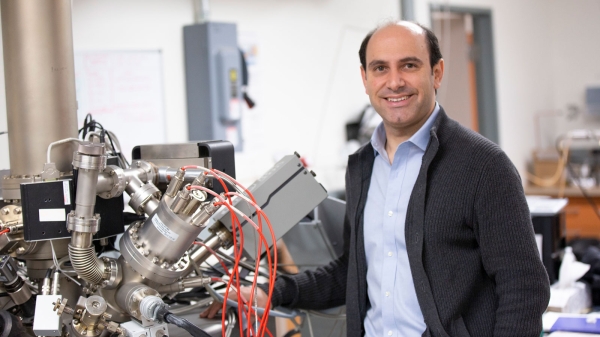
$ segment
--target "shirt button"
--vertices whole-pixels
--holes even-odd
[[[393,333],[394,332],[390,330],[388,333],[388,334],[390,337]]]
[[[390,218],[393,214],[393,212],[391,211],[390,212],[389,210],[388,215]]]
[[[388,251],[388,256],[392,257],[391,256],[393,255],[391,251],[389,253]]]
[[[390,293],[388,290],[385,294],[386,297],[389,297]]]

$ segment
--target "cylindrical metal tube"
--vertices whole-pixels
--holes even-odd
[[[93,238],[93,234],[91,233],[84,233],[74,232],[72,233],[71,242],[70,246],[71,245],[75,247],[82,248],[90,247],[92,244]]]
[[[197,265],[203,263],[211,254],[208,248],[213,250],[217,250],[221,245],[221,241],[218,236],[213,234],[213,235],[206,239],[203,246],[192,254],[191,257],[192,261]]]
[[[86,326],[90,330],[95,327],[100,323],[102,316],[106,311],[108,307],[105,299],[100,296],[96,295],[92,295],[85,300],[85,309],[81,315],[80,322]]]
[[[181,191],[179,191],[171,204],[170,209],[176,214],[180,213],[187,205],[190,200],[190,192],[191,191],[186,188],[185,188]]]
[[[153,214],[158,207],[160,202],[158,199],[154,198],[151,198],[147,200],[147,201],[142,207],[144,211],[145,214],[149,215]]]
[[[113,178],[114,177],[109,174],[110,173],[104,172],[103,173],[98,175],[98,178],[96,187],[96,191],[98,194],[112,190],[115,183]]]
[[[165,195],[171,198],[173,198],[179,190],[183,184],[184,182],[185,170],[184,170],[180,168],[172,177],[168,185]]]
[[[76,200],[76,207],[75,212],[78,217],[90,217],[94,215],[94,210],[96,199],[96,187],[99,173],[97,170],[79,169],[77,181]]]
[[[25,283],[19,276],[13,283],[9,284],[5,284],[5,287],[9,296],[10,296],[14,303],[18,305],[22,304],[26,302],[30,299],[32,295],[31,291]]]
[[[60,293],[60,272],[56,271],[53,274],[53,278],[51,294],[54,295],[59,295]]]
[[[8,129],[11,176],[38,174],[42,171],[48,145],[52,142],[66,138],[77,137],[77,124],[72,29],[71,0],[40,1],[34,0],[0,0],[1,14]],[[53,159],[59,171],[70,171],[73,144],[67,143],[55,147]]]
[[[51,279],[49,278],[44,278],[42,284],[41,291],[41,295],[50,295],[51,281]]]
[[[213,203],[208,203],[198,212],[193,215],[192,218],[192,223],[196,226],[200,226],[198,227],[204,228],[206,225],[207,220],[210,219],[211,216],[215,214],[217,210],[221,207],[220,205],[216,205]]]
[[[155,195],[159,195],[160,192],[156,186],[151,182],[144,183],[136,176],[130,176],[125,190],[131,198],[129,204],[139,215],[143,211],[148,215],[152,214],[157,207],[159,201]]]
[[[177,173],[178,169],[170,167],[159,167],[157,171],[157,175],[156,179],[158,183],[167,183],[167,184],[171,181],[173,176]],[[204,173],[204,170],[200,169],[190,168],[192,169],[186,169],[183,177],[184,183],[190,183],[200,175]]]

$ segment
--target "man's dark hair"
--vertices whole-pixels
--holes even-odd
[[[428,46],[429,55],[430,61],[430,65],[432,69],[438,63],[442,56],[440,49],[438,40],[434,33],[429,29],[418,23],[414,23],[425,31],[426,35],[426,39]],[[376,28],[368,33],[362,42],[359,51],[359,56],[362,67],[366,72],[367,67],[366,62],[366,52],[368,43],[373,34],[380,29],[397,23],[389,23],[389,24]]]

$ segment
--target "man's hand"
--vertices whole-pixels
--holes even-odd
[[[222,308],[222,302],[214,301],[207,309],[200,314],[199,318],[207,318],[212,319]],[[261,288],[255,287],[256,293],[254,298],[259,308],[264,308],[267,306],[268,296]],[[240,293],[242,297],[246,302],[249,301],[251,293],[251,287],[241,286],[240,289]],[[229,291],[228,299],[233,299],[231,300],[237,301],[237,293],[233,290]],[[254,303],[251,304],[254,306]]]

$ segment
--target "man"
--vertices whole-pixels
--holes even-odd
[[[525,336],[538,337],[542,329],[541,318],[549,299],[548,277],[537,252],[531,220],[518,173],[506,155],[494,144],[450,119],[434,98],[442,80],[444,67],[436,36],[427,29],[410,21],[385,25],[366,36],[359,51],[362,79],[371,103],[383,120],[369,143],[349,157],[346,179],[347,204],[344,255],[326,267],[296,275],[278,277],[271,304],[298,308],[319,309],[346,304],[348,336],[448,337]],[[260,291],[259,299],[266,306],[266,295]],[[209,309],[203,316],[215,315]]]

